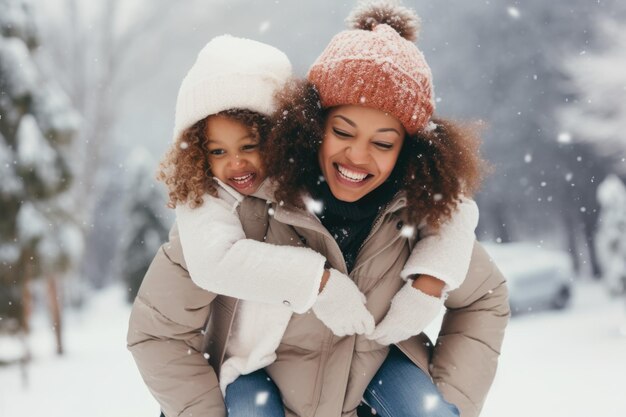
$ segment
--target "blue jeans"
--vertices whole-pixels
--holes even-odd
[[[459,417],[460,413],[456,406],[450,403],[446,402],[428,375],[414,364],[397,348],[397,347],[392,346],[389,354],[383,364],[366,389],[363,400],[376,412],[375,416],[388,417]]]
[[[358,414],[363,417],[372,415],[386,417],[460,417],[457,407],[445,401],[428,375],[415,365],[396,347],[392,345],[389,355],[368,386],[364,395],[364,400],[370,407],[359,407]],[[284,417],[284,412],[279,390],[263,369],[250,374],[241,376],[227,387],[225,401],[229,417]]]
[[[264,370],[262,369],[249,374],[240,376],[226,388],[225,403],[228,417],[285,417],[283,405],[278,388]]]

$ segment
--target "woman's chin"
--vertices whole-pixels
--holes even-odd
[[[364,197],[372,191],[372,180],[375,178],[369,177],[359,183],[341,178],[339,174],[336,173],[336,177],[333,182],[329,181],[329,187],[334,197],[340,201],[349,202],[355,202]]]
[[[351,188],[344,187],[338,184],[329,184],[330,191],[336,199],[341,201],[350,203],[355,202],[359,200],[366,195],[367,195],[368,191],[364,189],[362,190]]]

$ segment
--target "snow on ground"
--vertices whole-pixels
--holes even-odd
[[[593,282],[577,285],[573,307],[561,312],[541,312],[515,317],[508,328],[498,373],[481,417],[553,417],[557,416],[578,417],[588,416],[619,417],[626,415],[626,397],[623,393],[626,386],[626,321],[624,302],[608,298],[603,287]],[[97,294],[81,314],[68,314],[66,335],[67,355],[58,359],[53,353],[53,338],[45,317],[37,316],[31,341],[34,359],[28,370],[28,387],[23,387],[19,365],[0,367],[0,417],[46,416],[51,417],[131,417],[158,417],[158,407],[146,389],[125,346],[125,337],[129,308],[123,300],[125,295],[120,288],[111,288]],[[7,340],[0,338],[0,359],[16,349]]]
[[[61,417],[141,417],[158,417],[159,409],[143,383],[130,354],[126,348],[126,333],[130,308],[125,301],[125,294],[121,288],[116,287],[97,293],[90,301],[81,315],[69,313],[66,319],[66,355],[58,358],[54,353],[54,337],[46,317],[36,316],[31,342],[34,359],[28,370],[28,387],[23,387],[20,366],[0,367],[0,417],[31,417],[38,416]],[[0,358],[4,351],[2,341],[0,341]]]
[[[581,416],[626,417],[626,307],[623,300],[608,298],[605,287],[590,283],[576,286],[572,308],[559,312],[539,313],[513,318],[505,338],[499,369],[481,417],[516,417],[561,416],[576,417]]]

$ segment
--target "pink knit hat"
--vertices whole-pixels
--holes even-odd
[[[431,71],[422,53],[413,42],[419,29],[419,19],[413,11],[389,1],[377,1],[368,3],[353,12],[349,19],[354,29],[341,32],[332,38],[329,44],[309,70],[308,79],[318,88],[323,107],[354,104],[379,109],[394,116],[401,122],[408,133],[413,134],[425,128],[428,124],[435,108]]]

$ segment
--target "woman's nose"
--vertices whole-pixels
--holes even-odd
[[[365,164],[369,162],[369,157],[370,157],[368,149],[366,145],[360,144],[351,144],[346,151],[346,156],[352,163],[356,165]]]

